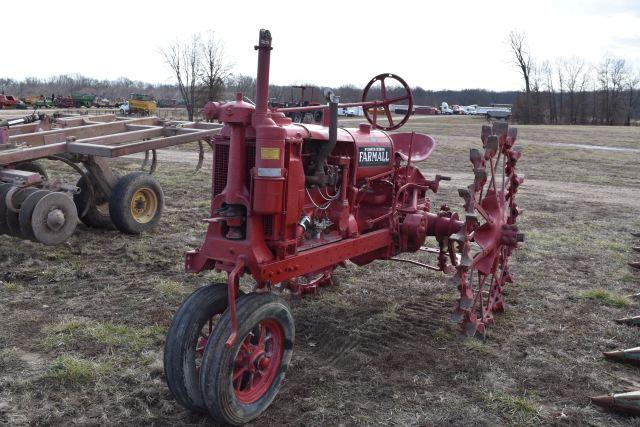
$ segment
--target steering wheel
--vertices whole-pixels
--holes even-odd
[[[389,131],[398,129],[406,123],[411,115],[413,108],[413,100],[410,88],[406,82],[400,77],[391,73],[384,73],[376,76],[367,84],[363,92],[362,101],[366,102],[367,96],[372,86],[379,80],[382,100],[376,100],[383,105],[378,106],[363,108],[364,114],[368,122],[375,128],[382,130]],[[408,107],[406,113],[399,122],[394,124],[389,105],[403,100],[408,100]],[[392,98],[388,98],[385,82],[387,78],[394,80],[400,83],[405,92],[403,95]],[[370,113],[368,112],[369,108],[377,108],[381,106],[383,109],[390,126],[381,126],[373,121]]]

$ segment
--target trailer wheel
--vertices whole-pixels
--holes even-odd
[[[7,212],[5,200],[6,200],[6,195],[13,185],[6,183],[0,183],[0,235],[9,233],[9,231],[6,220]]]
[[[32,221],[32,216],[36,205],[42,198],[51,192],[47,190],[39,190],[30,194],[24,201],[21,206],[18,217],[21,234],[26,238],[35,242],[35,235],[33,234]]]
[[[279,390],[292,356],[295,332],[294,321],[287,303],[281,297],[268,293],[253,293],[240,298],[237,303],[238,337],[230,349],[225,346],[231,327],[231,318],[228,310],[223,314],[207,344],[204,355],[200,375],[200,385],[205,404],[211,416],[218,422],[236,425],[245,424],[259,416],[273,401]]]
[[[173,317],[166,339],[164,351],[164,368],[168,387],[178,402],[183,406],[193,411],[207,413],[199,386],[199,375],[203,352],[215,326],[228,304],[226,283],[215,283],[196,290],[183,302]]]
[[[27,237],[22,234],[20,227],[19,216],[19,211],[23,203],[30,195],[38,191],[38,189],[34,187],[27,187],[19,190],[14,193],[11,199],[14,208],[18,209],[18,212],[15,212],[6,207],[6,218],[7,226],[9,230],[8,234],[15,237],[27,239]]]
[[[133,172],[119,179],[112,192],[109,202],[109,211],[111,219],[117,229],[126,234],[138,234],[153,228],[159,222],[164,205],[164,198],[162,190],[158,182],[150,174],[143,172]]]
[[[113,229],[115,228],[110,216],[109,209],[109,200],[99,188],[97,185],[93,185],[94,191],[94,202],[91,206],[91,197],[85,176],[82,176],[75,185],[80,188],[80,192],[73,196],[74,203],[76,204],[78,215],[83,223],[90,227],[104,229]],[[112,169],[112,171],[116,177],[120,178],[120,174],[116,171]],[[87,173],[87,177],[91,180],[91,175]]]
[[[74,232],[76,228],[78,220],[76,207],[72,200],[68,195],[61,192],[50,192],[36,203],[31,214],[31,226],[35,241],[51,246],[60,244],[66,241]]]
[[[48,175],[45,168],[40,162],[34,161],[28,161],[30,162],[25,162],[15,165],[15,169],[21,170],[23,171],[39,173],[42,176],[43,180],[48,180]]]

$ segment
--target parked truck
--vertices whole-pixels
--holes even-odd
[[[129,95],[129,101],[126,103],[126,107],[124,107],[125,103],[119,107],[121,111],[125,114],[135,114],[148,115],[155,114],[157,110],[157,103],[153,97],[149,95],[145,94],[139,94],[133,93]]]
[[[503,119],[507,121],[511,118],[511,109],[507,108],[491,108],[486,111],[485,116],[487,120],[498,119]]]
[[[0,109],[5,108],[13,108],[15,107],[17,103],[17,99],[13,96],[10,95],[0,94]]]

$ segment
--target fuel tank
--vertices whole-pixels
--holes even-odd
[[[370,124],[360,124],[357,129],[349,129],[354,141],[354,159],[353,166],[355,170],[356,183],[365,178],[377,175],[383,173],[392,169],[393,153],[393,147],[391,138],[384,132],[377,130],[372,130]]]

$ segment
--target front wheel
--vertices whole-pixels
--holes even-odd
[[[231,330],[231,320],[229,310],[223,315],[208,342],[204,353],[200,376],[200,386],[205,405],[214,419],[219,422],[235,425],[245,424],[258,417],[273,401],[279,390],[292,356],[295,332],[294,321],[287,303],[281,298],[270,293],[262,294],[253,293],[239,299],[237,305],[238,337],[230,349],[225,346]]]
[[[199,385],[199,374],[203,352],[214,327],[228,306],[227,287],[226,283],[215,283],[201,288],[191,294],[182,304],[173,317],[167,336],[164,352],[164,366],[167,383],[170,390],[178,402],[188,409],[199,412],[206,412]]]

